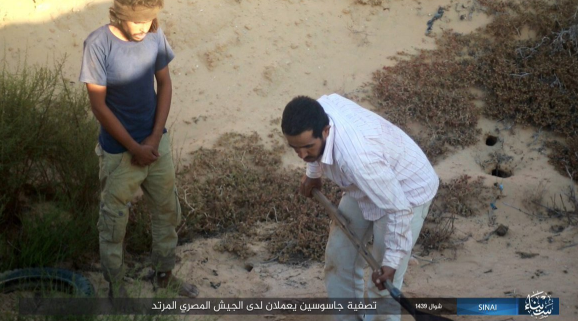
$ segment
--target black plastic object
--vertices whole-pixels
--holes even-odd
[[[72,271],[58,268],[27,268],[8,271],[0,274],[0,293],[8,293],[18,291],[54,290],[71,294],[77,297],[89,297],[93,296],[95,292],[92,284],[88,279],[81,275]]]

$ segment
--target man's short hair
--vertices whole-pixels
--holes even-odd
[[[329,119],[327,115],[319,102],[307,96],[297,96],[290,101],[286,106],[283,113],[281,125],[283,134],[290,136],[295,136],[312,129],[314,138],[322,138],[322,133],[324,128],[329,125]]]
[[[114,0],[126,6],[130,6],[134,8],[139,6],[150,7],[148,8],[159,7],[164,7],[164,0]],[[117,16],[113,10],[109,10],[109,15],[110,23],[115,26],[119,26],[122,20],[119,18]],[[159,27],[159,23],[157,17],[152,22],[151,26],[148,32],[155,33]]]

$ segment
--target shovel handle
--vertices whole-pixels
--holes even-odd
[[[357,237],[349,228],[349,221],[345,215],[329,200],[325,196],[322,192],[317,189],[313,189],[312,192],[313,196],[322,204],[328,213],[330,218],[341,228],[344,233],[350,240],[357,249],[360,254],[367,262],[374,271],[377,270],[381,271],[381,266],[367,249]]]
[[[367,262],[374,271],[381,271],[381,267],[380,265],[352,231],[348,227],[349,222],[340,210],[317,189],[313,189],[312,192],[313,196],[324,206],[330,217],[338,226],[350,240],[357,249],[360,254]],[[415,321],[452,321],[450,319],[422,312],[418,315],[415,308],[399,289],[394,286],[390,280],[386,280],[385,285],[386,289],[395,300],[414,317]]]
[[[340,210],[329,200],[326,197],[322,192],[317,189],[313,189],[312,193],[316,200],[320,202],[328,212],[330,217],[336,222],[346,235],[357,248],[362,257],[365,259],[372,269],[372,270],[381,272],[381,266],[356,236],[349,230],[348,226],[349,222]],[[391,296],[397,300],[402,297],[401,291],[392,284],[390,280],[386,280],[385,285],[386,289],[390,292]]]

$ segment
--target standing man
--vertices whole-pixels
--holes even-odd
[[[289,144],[307,164],[307,171],[301,182],[300,193],[311,198],[312,188],[320,188],[322,174],[332,180],[345,191],[338,207],[349,220],[351,230],[366,243],[373,237],[373,254],[377,261],[382,263],[381,271],[372,271],[372,282],[367,283],[369,299],[390,298],[389,293],[385,289],[384,282],[389,278],[397,288],[401,288],[412,249],[418,237],[432,200],[437,192],[439,180],[432,166],[418,145],[402,130],[376,114],[337,94],[333,94],[316,100],[303,96],[295,97],[285,108],[282,118],[282,130]],[[325,282],[329,298],[364,299],[364,261],[348,238],[334,222],[331,227],[325,254]],[[399,305],[395,304],[393,315],[366,315],[365,320],[399,320]],[[364,315],[338,315],[335,320],[363,320]]]
[[[115,0],[110,10],[110,24],[102,26],[90,34],[85,41],[80,81],[86,83],[93,113],[101,125],[98,145],[95,150],[100,159],[99,179],[101,184],[100,207],[98,224],[100,254],[104,277],[109,283],[109,298],[128,297],[122,282],[124,272],[123,259],[123,244],[129,213],[130,202],[140,186],[145,198],[152,207],[152,262],[155,273],[154,281],[159,288],[171,287],[183,296],[195,297],[199,294],[196,287],[173,276],[171,272],[175,265],[175,250],[178,237],[175,229],[181,220],[181,211],[175,185],[175,173],[168,136],[165,127],[171,104],[172,86],[168,64],[175,56],[158,23],[157,13],[163,6],[163,0]],[[155,78],[158,86],[155,93]]]

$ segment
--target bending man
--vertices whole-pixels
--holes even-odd
[[[289,144],[307,164],[307,171],[302,180],[300,190],[303,195],[310,197],[312,188],[320,188],[322,175],[333,181],[345,191],[338,207],[350,221],[350,227],[359,238],[368,243],[373,236],[373,254],[377,261],[382,263],[381,271],[372,272],[372,282],[368,282],[369,300],[390,297],[383,284],[387,278],[397,287],[401,288],[412,249],[418,237],[432,200],[437,192],[439,180],[432,166],[418,145],[402,130],[376,114],[334,93],[316,100],[303,96],[296,97],[286,105],[282,119],[282,131]],[[329,298],[363,299],[364,291],[363,271],[365,262],[343,232],[333,222],[330,232],[325,254],[325,282]],[[366,315],[364,320],[399,320],[399,305],[395,305],[393,314],[380,316]],[[336,320],[363,320],[363,315],[338,315]]]

